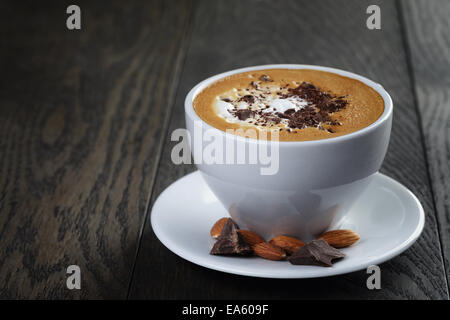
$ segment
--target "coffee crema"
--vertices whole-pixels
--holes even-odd
[[[375,90],[358,80],[328,72],[306,69],[265,69],[235,74],[216,81],[204,89],[195,97],[193,105],[196,113],[203,121],[220,130],[225,131],[231,130],[234,134],[255,138],[250,132],[256,132],[256,138],[265,139],[271,139],[271,133],[274,129],[278,132],[280,141],[304,141],[325,139],[340,136],[363,129],[377,120],[384,111],[384,100]]]

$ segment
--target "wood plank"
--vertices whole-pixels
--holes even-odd
[[[364,271],[323,279],[299,280],[277,280],[250,278],[221,273],[197,266],[178,257],[163,246],[154,235],[147,220],[130,293],[130,298],[198,298],[202,299],[223,298],[239,299],[258,298],[268,299],[277,298],[293,299],[302,298],[346,298],[373,299],[448,298],[448,294],[443,267],[432,197],[430,193],[422,143],[420,137],[418,117],[414,105],[412,91],[395,3],[390,1],[330,1],[317,2],[305,1],[202,1],[196,13],[194,29],[177,96],[169,132],[177,128],[184,127],[183,100],[189,89],[204,78],[220,72],[244,66],[275,63],[307,63],[337,67],[359,73],[381,83],[392,95],[395,105],[395,116],[391,144],[382,171],[410,188],[419,198],[425,208],[427,222],[422,236],[407,252],[382,265],[382,290],[372,292],[365,287],[367,276]],[[167,138],[151,202],[171,183],[194,169],[192,166],[175,166],[170,159],[170,151],[174,144]],[[366,8],[373,3],[378,3],[382,8],[382,30],[372,31],[366,28]]]
[[[450,29],[450,2],[442,0],[434,1],[425,1],[421,0],[412,2],[406,1],[401,2],[404,13],[405,27],[411,62],[411,67],[418,106],[421,116],[421,121],[427,154],[430,175],[438,219],[442,247],[447,274],[447,282],[450,277],[450,57],[450,39],[449,35]]]
[[[82,15],[82,28],[79,32],[66,30],[66,2],[46,6],[37,3],[10,2],[2,4],[1,53],[2,68],[0,106],[0,298],[126,298],[140,233],[175,92],[179,71],[186,49],[185,30],[191,15],[191,2],[127,1],[114,1],[106,3],[78,1]],[[66,289],[66,267],[76,263],[81,269],[81,290]]]

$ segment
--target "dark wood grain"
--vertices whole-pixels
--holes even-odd
[[[449,299],[440,247],[433,200],[430,190],[424,153],[419,127],[419,120],[414,103],[412,84],[409,77],[407,59],[396,3],[392,1],[331,1],[201,1],[197,11],[189,49],[176,97],[175,107],[168,131],[184,126],[183,101],[188,90],[198,82],[211,75],[234,68],[252,65],[275,63],[300,63],[317,64],[342,68],[364,75],[382,84],[392,95],[395,106],[394,124],[391,143],[382,171],[405,185],[415,193],[423,204],[426,214],[426,227],[420,239],[405,253],[382,265],[382,291],[369,291],[365,285],[367,277],[364,271],[330,278],[292,281],[251,278],[225,274],[197,266],[178,257],[163,246],[154,235],[147,219],[130,292],[130,298],[204,298],[208,299],[219,298],[276,298],[295,299],[299,298],[408,299]],[[173,145],[166,136],[166,145],[164,149],[151,202],[171,183],[194,169],[192,166],[175,166],[170,159],[170,152]],[[371,31],[366,28],[366,8],[371,4],[379,4],[382,9],[382,30]]]
[[[420,112],[423,131],[433,192],[440,230],[440,234],[448,281],[450,273],[450,19],[450,2],[445,0],[431,1],[421,1],[412,2],[406,1],[401,2],[404,14],[405,26],[407,37],[407,45],[410,55],[412,77],[414,81],[417,102]]]
[[[66,27],[66,7],[72,2],[62,1],[49,3],[33,2],[2,2],[1,42],[0,119],[0,298],[125,298],[131,277],[140,232],[175,92],[179,71],[186,49],[185,34],[191,11],[191,2],[141,1],[77,2],[82,12],[82,30],[69,32]],[[82,289],[71,291],[66,288],[66,269],[71,263],[81,267]]]

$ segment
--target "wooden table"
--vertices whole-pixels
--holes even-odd
[[[1,38],[0,117],[0,298],[23,298],[208,299],[281,299],[316,298],[371,299],[448,299],[450,267],[450,24],[450,2],[443,0],[390,1],[332,0],[310,1],[154,1],[77,1],[82,13],[82,30],[70,31],[66,28],[66,8],[72,2],[2,2]],[[367,290],[365,271],[322,279],[300,280],[277,280],[250,278],[226,274],[199,267],[174,255],[159,242],[151,230],[149,216],[154,200],[169,184],[195,169],[191,166],[173,164],[170,159],[171,147],[170,134],[174,129],[184,127],[183,100],[189,89],[208,76],[238,67],[275,63],[304,63],[337,67],[364,75],[382,84],[393,96],[395,112],[391,142],[382,172],[398,180],[417,195],[426,211],[426,226],[420,238],[407,252],[382,265],[382,290]],[[66,267],[72,264],[81,266],[82,290],[69,290],[66,286]],[[367,8],[372,3],[381,7],[381,31],[366,28]]]

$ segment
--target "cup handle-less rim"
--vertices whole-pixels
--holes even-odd
[[[384,101],[384,110],[381,116],[374,122],[368,126],[354,132],[344,135],[336,137],[318,140],[304,141],[278,141],[277,143],[281,144],[285,147],[297,147],[300,145],[320,145],[340,142],[364,135],[368,134],[387,121],[392,117],[393,109],[393,103],[391,98],[383,86],[367,78],[354,73],[335,68],[314,65],[294,64],[273,64],[256,66],[237,69],[222,73],[203,80],[190,90],[185,99],[185,113],[192,121],[201,121],[206,129],[212,129],[218,131],[227,137],[250,143],[254,143],[258,144],[263,142],[261,140],[238,136],[220,130],[210,125],[204,121],[198,116],[193,107],[193,102],[197,94],[206,87],[214,82],[230,75],[251,71],[270,69],[308,69],[329,72],[357,80],[367,85],[380,94]],[[262,143],[275,143],[269,140]]]

